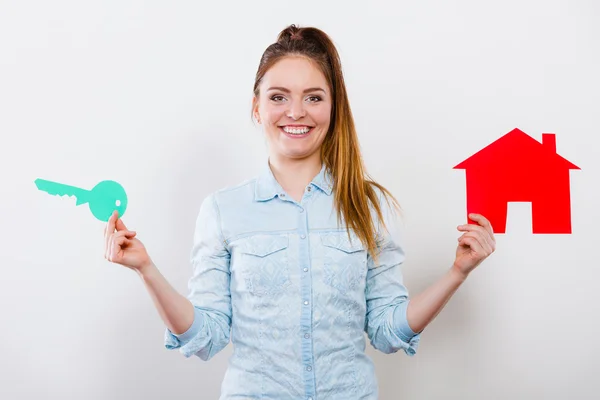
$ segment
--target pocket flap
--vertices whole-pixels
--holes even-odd
[[[255,235],[247,240],[242,247],[242,252],[248,254],[263,257],[273,253],[284,249],[288,247],[288,242],[289,240],[287,235]]]
[[[358,236],[352,233],[350,236],[351,240],[349,240],[347,232],[340,233],[335,233],[325,234],[321,235],[321,241],[324,246],[335,248],[343,251],[347,253],[351,253],[363,250],[365,249],[364,246],[358,237]]]

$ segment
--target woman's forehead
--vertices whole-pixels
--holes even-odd
[[[265,74],[263,80],[263,87],[267,90],[271,87],[282,87],[292,91],[303,91],[310,88],[320,87],[326,90],[327,86],[326,78],[316,64],[304,58],[295,57],[290,59],[286,57],[273,65]]]

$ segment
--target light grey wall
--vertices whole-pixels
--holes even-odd
[[[145,2],[128,0],[93,2],[59,1],[0,1],[0,169],[2,176],[0,218],[1,267],[0,392],[1,399],[217,399],[231,344],[208,363],[163,348],[164,326],[137,274],[103,259],[103,224],[73,198],[52,197],[37,190],[33,181],[40,177],[88,188],[105,179],[115,179],[125,186],[130,200],[123,220],[134,229],[167,279],[182,293],[186,293],[193,228],[200,201],[207,193],[257,174],[266,156],[264,140],[249,118],[252,83],[261,53],[289,23],[318,26],[332,36],[340,52],[352,106],[369,172],[397,196],[404,207],[407,260],[402,271],[411,294],[419,293],[444,273],[454,260],[458,224],[465,222],[465,172],[451,167],[516,127],[540,141],[542,132],[557,133],[557,152],[583,169],[571,172],[572,235],[531,235],[530,204],[510,204],[507,234],[497,236],[497,250],[471,276],[423,334],[417,356],[386,355],[367,349],[375,360],[382,399],[589,399],[598,397],[600,358],[598,311],[600,271],[598,259],[599,178],[600,6],[592,1],[539,1],[299,2]]]

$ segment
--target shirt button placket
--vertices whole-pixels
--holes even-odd
[[[302,201],[298,214],[298,232],[299,244],[298,248],[299,254],[299,265],[302,269],[301,280],[301,299],[302,303],[300,324],[302,329],[301,350],[302,348],[302,360],[305,366],[304,379],[306,399],[314,399],[315,387],[315,378],[313,369],[314,359],[312,341],[312,308],[311,303],[312,283],[311,274],[309,273],[310,263],[309,251],[310,243],[310,236],[308,230],[308,211]],[[308,186],[305,193],[305,198],[312,196],[311,190],[311,186]]]

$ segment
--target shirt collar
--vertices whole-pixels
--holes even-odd
[[[284,192],[281,186],[274,177],[267,158],[262,170],[257,179],[255,187],[255,201],[266,201],[271,199]],[[328,195],[332,194],[333,181],[331,175],[327,170],[324,163],[323,163],[320,171],[313,179],[310,184],[316,187]]]

